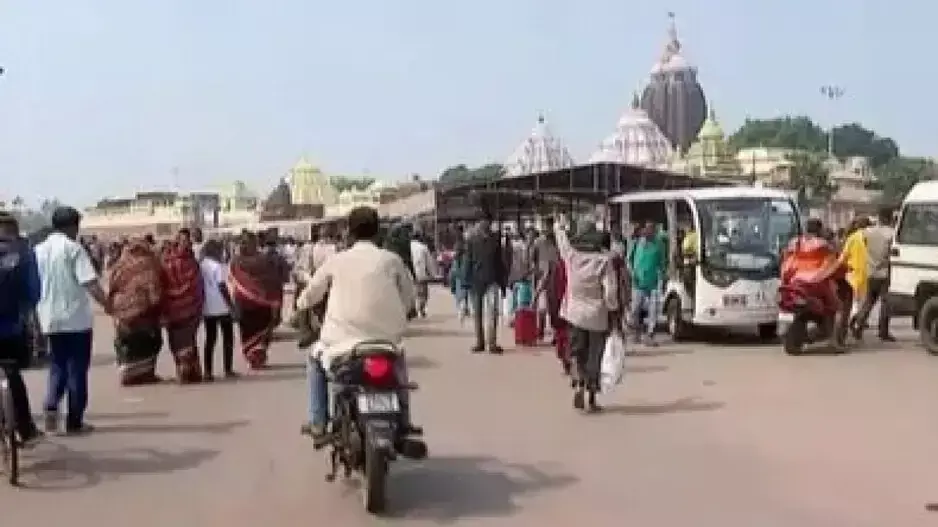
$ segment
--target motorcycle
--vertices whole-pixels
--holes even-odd
[[[332,364],[328,373],[333,397],[332,414],[323,443],[313,445],[317,449],[329,447],[330,470],[326,476],[326,481],[333,482],[341,466],[347,479],[355,473],[361,474],[364,507],[369,513],[378,514],[384,511],[386,506],[386,489],[389,464],[400,456],[412,459],[424,459],[427,454],[426,443],[413,437],[421,432],[410,427],[404,414],[400,397],[401,392],[417,390],[416,384],[400,382],[396,362],[405,358],[393,343],[378,341],[359,343],[349,354]]]
[[[829,339],[834,330],[841,305],[832,290],[842,272],[838,272],[834,276],[818,281],[807,280],[796,277],[783,277],[783,281],[779,288],[779,327],[783,335],[783,345],[786,353],[795,356],[803,354],[805,345]]]

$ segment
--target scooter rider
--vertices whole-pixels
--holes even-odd
[[[351,352],[355,345],[364,341],[381,340],[400,345],[407,325],[407,315],[415,301],[415,286],[411,273],[398,255],[378,247],[373,242],[379,231],[379,219],[376,209],[369,207],[357,207],[349,213],[347,223],[353,246],[330,257],[315,272],[296,304],[298,309],[306,312],[319,303],[328,295],[328,305],[323,318],[318,343],[310,347],[307,371],[309,390],[309,413],[307,423],[303,425],[302,432],[311,435],[315,440],[325,437],[329,408],[326,372],[334,360]],[[409,422],[409,405],[406,391],[401,391],[401,401],[408,432],[420,432]],[[399,377],[403,383],[407,380],[405,360],[399,360]],[[311,318],[308,314],[298,318],[307,320]]]

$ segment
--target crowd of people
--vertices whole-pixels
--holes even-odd
[[[407,320],[427,315],[428,284],[441,275],[431,249],[410,224],[401,223],[382,233],[375,210],[365,207],[350,214],[346,239],[329,229],[314,233],[311,243],[302,244],[261,233],[244,232],[236,239],[203,239],[201,231],[184,229],[158,245],[152,237],[125,239],[106,248],[78,237],[81,214],[64,206],[53,213],[51,232],[33,248],[21,237],[15,217],[0,213],[0,359],[22,364],[29,353],[30,321],[34,314],[47,345],[50,365],[47,394],[43,404],[46,432],[59,431],[59,405],[67,393],[64,432],[74,435],[93,429],[85,420],[94,326],[93,300],[113,319],[120,384],[128,386],[160,382],[156,362],[165,343],[175,362],[175,379],[180,383],[212,382],[215,378],[214,351],[220,340],[222,372],[227,379],[237,376],[234,364],[235,330],[248,368],[264,369],[274,329],[281,323],[285,285],[292,280],[296,286],[294,312],[316,330],[314,339],[301,339],[304,348],[317,339],[309,360],[310,408],[304,432],[321,437],[326,422],[325,365],[352,341],[378,338],[400,343]],[[535,309],[539,341],[551,341],[574,389],[573,407],[588,411],[601,410],[597,398],[604,345],[610,333],[630,328],[638,340],[653,346],[661,293],[667,272],[667,242],[656,223],[636,226],[629,239],[598,230],[593,220],[574,226],[561,218],[547,218],[543,229],[498,233],[487,216],[471,227],[460,228],[446,279],[454,295],[459,319],[474,318],[475,353],[502,354],[497,335],[502,310],[511,324],[516,308]],[[857,299],[854,315],[842,324],[860,339],[871,309],[888,288],[888,254],[892,236],[892,211],[883,211],[876,225],[858,218],[839,240],[829,240],[829,250],[847,271],[844,282],[850,291],[839,295],[847,306]],[[43,436],[31,416],[25,388],[17,367],[9,371],[21,438],[26,445]],[[879,338],[890,341],[888,310],[880,309]],[[805,234],[822,240],[820,222],[809,220]],[[692,233],[684,237],[683,251],[693,251]],[[204,327],[204,342],[197,343],[200,327]]]
[[[49,373],[47,394],[43,404],[45,432],[60,431],[60,404],[67,394],[64,433],[79,434],[93,430],[84,417],[88,401],[88,377],[93,345],[94,313],[92,300],[114,321],[115,347],[120,385],[129,386],[161,382],[156,370],[159,354],[165,342],[174,360],[176,381],[183,384],[215,380],[214,350],[221,335],[222,372],[227,379],[237,377],[234,365],[235,327],[239,330],[243,356],[250,369],[266,368],[267,352],[275,327],[280,323],[285,284],[290,272],[274,241],[256,233],[244,232],[232,247],[215,238],[203,242],[200,232],[181,229],[174,238],[157,245],[151,237],[126,239],[112,245],[107,253],[79,238],[80,212],[67,206],[53,212],[51,231],[33,247],[21,236],[15,216],[0,212],[0,360],[8,361],[7,373],[15,402],[19,437],[27,447],[43,435],[32,418],[26,389],[19,371],[31,359],[31,320],[35,320],[48,349]],[[203,346],[197,342],[199,327],[205,325]]]

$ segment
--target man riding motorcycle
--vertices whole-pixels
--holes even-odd
[[[412,275],[400,257],[375,245],[373,241],[379,232],[379,219],[376,209],[369,207],[357,207],[348,214],[348,228],[353,244],[349,249],[330,256],[315,272],[297,302],[298,309],[307,313],[328,295],[328,305],[323,317],[318,342],[310,347],[307,374],[309,389],[309,410],[308,421],[300,430],[318,440],[325,438],[329,416],[329,399],[326,372],[335,360],[349,354],[357,344],[368,341],[387,341],[399,347],[407,325],[408,313],[415,301],[415,287]],[[410,423],[407,392],[403,390],[400,396],[406,432],[412,433],[420,431]],[[407,384],[405,360],[396,361],[401,384]],[[298,318],[309,321],[311,317],[307,314]]]
[[[823,224],[818,218],[807,219],[804,233],[791,241],[782,256],[781,279],[783,284],[796,280],[814,283],[820,283],[826,280],[830,282],[830,288],[824,291],[826,296],[825,301],[838,307],[831,337],[831,345],[836,348],[842,348],[845,344],[848,328],[847,324],[852,306],[852,291],[846,279],[846,267],[844,255],[838,253],[836,249],[824,236]]]

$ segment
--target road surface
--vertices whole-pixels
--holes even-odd
[[[630,359],[625,384],[604,400],[608,411],[597,416],[582,416],[570,409],[570,392],[550,351],[513,350],[504,331],[505,356],[470,355],[471,335],[451,317],[451,300],[439,289],[432,294],[430,318],[414,323],[407,343],[413,376],[423,387],[415,398],[415,416],[426,429],[432,457],[421,464],[404,461],[392,466],[390,518],[374,519],[364,512],[353,484],[324,482],[325,460],[298,433],[306,398],[302,358],[289,341],[277,343],[272,350],[273,369],[237,381],[182,387],[171,384],[129,389],[117,387],[107,320],[99,324],[89,420],[99,428],[91,437],[54,438],[26,456],[23,489],[0,488],[1,525],[138,526],[272,526],[473,525],[538,526],[582,523],[599,526],[628,525],[655,527],[866,527],[938,525],[938,513],[924,512],[924,503],[938,499],[938,474],[934,460],[938,423],[938,360],[923,354],[909,329],[898,332],[902,342],[884,348],[871,345],[849,356],[786,358],[777,346],[761,346],[746,338],[677,345],[665,342],[657,349],[638,348]],[[37,410],[45,383],[43,371],[28,376]],[[164,351],[160,372],[170,376],[172,366]]]

